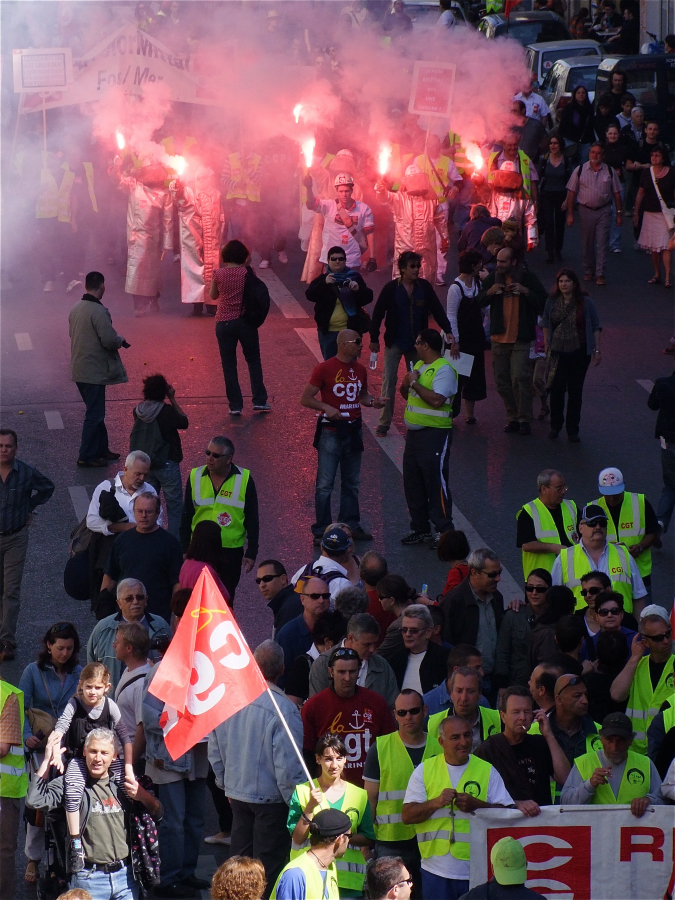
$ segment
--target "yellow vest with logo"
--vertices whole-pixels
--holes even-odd
[[[277,894],[277,888],[283,874],[290,869],[297,868],[301,869],[305,875],[306,882],[305,895],[305,900],[339,900],[340,896],[338,886],[337,871],[334,862],[326,871],[325,883],[318,867],[311,857],[308,857],[307,852],[303,852],[289,862],[280,873],[269,900],[276,900]]]
[[[619,519],[619,535],[616,528],[604,496],[594,501],[593,504],[601,506],[607,514],[607,541],[614,543],[619,542],[629,547],[639,543],[645,534],[645,495],[633,492],[624,492]],[[651,548],[646,548],[635,560],[641,575],[645,576],[650,574],[652,570],[652,561]]]
[[[531,183],[531,172],[530,159],[522,150],[518,151],[520,173],[523,180],[523,190],[529,198],[532,196]],[[489,155],[487,166],[487,180],[488,184],[493,184],[497,169],[496,162],[502,151],[495,151]]]
[[[532,518],[535,530],[535,537],[538,542],[555,544],[560,543],[560,537],[551,513],[539,498],[523,505],[522,510]],[[532,553],[522,550],[523,575],[526,581],[532,569],[541,568],[551,572],[557,557],[557,553]],[[563,527],[569,540],[576,529],[577,508],[574,502],[570,500],[563,500],[562,507]]]
[[[229,155],[230,169],[230,179],[233,185],[228,191],[226,199],[247,199],[253,202],[260,202],[260,188],[259,184],[255,183],[243,166],[240,153],[236,152]],[[257,172],[261,160],[261,156],[257,154],[252,154],[249,158],[252,164],[253,174]]]
[[[23,745],[11,745],[9,753],[0,759],[0,797],[15,798],[20,798],[26,795],[28,784],[28,776],[26,770]],[[20,733],[23,734],[24,720],[24,696],[22,691],[7,682],[0,680],[0,712],[4,707],[7,700],[12,694],[18,695],[20,711]]]
[[[361,849],[349,847],[343,857],[336,859],[334,864],[337,871],[338,886],[346,890],[361,891],[365,880],[366,862]],[[357,787],[349,782],[345,782],[346,789],[338,808],[348,816],[352,823],[352,832],[356,833],[368,804],[368,796],[365,790]],[[295,791],[300,807],[304,810],[310,798],[310,787],[308,782],[297,786]],[[310,847],[308,839],[299,849],[291,849],[290,856],[292,860],[303,854]]]
[[[586,746],[586,753],[590,753],[602,749],[602,744],[598,733],[588,733],[585,740]],[[550,783],[552,804],[559,805],[563,785],[558,785],[554,778],[550,778]],[[535,720],[528,730],[528,734],[541,735],[539,722]],[[594,723],[598,732],[601,726],[596,721]]]
[[[653,690],[649,668],[649,656],[644,656],[639,662],[632,682],[626,711],[626,715],[630,718],[635,735],[631,748],[635,752],[646,755],[647,749],[647,731],[652,721],[665,701],[669,702],[672,707],[675,702],[674,673],[673,665],[675,657],[671,654],[664,668],[656,688]]]
[[[374,826],[377,841],[397,841],[415,838],[415,826],[403,824],[401,815],[404,797],[408,783],[414,769],[409,753],[402,741],[398,731],[376,738],[380,775],[379,788]],[[441,751],[440,745],[428,735],[422,759],[423,761]]]
[[[621,544],[610,544],[608,546],[608,566],[612,589],[621,594],[624,600],[624,610],[631,613],[633,608],[630,556],[627,549]],[[573,591],[577,599],[576,609],[580,609],[586,605],[581,593],[581,577],[593,570],[592,565],[579,544],[562,550],[560,556],[563,583]]]
[[[452,402],[454,395],[448,398],[440,408],[435,408],[425,402],[414,391],[414,385],[411,385],[405,410],[404,418],[407,423],[421,425],[426,427],[452,429]],[[431,390],[436,372],[443,366],[450,366],[456,372],[447,359],[441,357],[428,365],[419,378],[419,385]],[[417,372],[423,364],[419,360],[414,367]]]
[[[664,730],[666,734],[675,726],[675,708],[672,704],[663,711]]]
[[[206,466],[201,466],[192,470],[190,474],[191,491],[195,510],[192,521],[192,531],[202,520],[212,520],[221,526],[222,546],[234,548],[243,546],[246,533],[244,521],[245,494],[250,474],[250,470],[242,469],[237,475],[233,474],[224,482],[215,498],[213,485],[210,477],[202,478]]]
[[[430,818],[415,826],[419,848],[422,859],[426,859],[436,856],[445,856],[449,851],[455,858],[466,861],[470,859],[470,816],[455,810],[454,819],[450,814],[450,807],[443,807],[432,814]],[[472,755],[462,777],[456,786],[451,783],[444,755],[440,755],[423,762],[423,777],[427,798],[437,798],[445,788],[454,788],[460,793],[467,793],[476,798],[486,802],[492,765]],[[454,842],[449,842],[454,821]]]
[[[415,163],[419,168],[423,172],[429,176],[431,188],[435,193],[439,203],[445,202],[447,199],[444,192],[449,183],[448,178],[448,171],[450,160],[449,156],[441,155],[438,160],[432,165],[430,159],[424,154],[415,158]]]
[[[629,750],[618,794],[616,798],[610,785],[606,784],[599,785],[596,789],[592,800],[592,804],[630,804],[633,799],[643,797],[649,792],[651,772],[650,761],[647,757]],[[591,778],[595,769],[603,767],[596,751],[591,751],[575,759],[575,763],[581,776],[585,781]]]
[[[500,733],[502,729],[502,724],[499,711],[494,709],[478,706],[480,721],[481,741],[486,740],[489,736]],[[438,739],[439,730],[441,721],[447,717],[448,712],[443,710],[429,717],[428,726],[428,741],[432,746],[433,754],[436,755],[442,753],[442,749]]]

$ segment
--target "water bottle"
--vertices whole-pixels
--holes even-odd
[[[371,370],[377,370],[377,366],[378,352],[371,352],[370,357],[370,362],[369,366]]]

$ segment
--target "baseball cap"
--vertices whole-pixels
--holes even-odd
[[[605,737],[616,736],[627,738],[632,738],[633,734],[633,730],[631,720],[624,713],[618,712],[614,712],[607,715],[603,720],[600,730],[600,734]]]
[[[351,543],[350,539],[344,530],[339,528],[334,528],[324,535],[322,539],[321,546],[330,552],[337,553],[343,553],[348,549]]]
[[[580,676],[571,674],[565,674],[557,678],[554,689],[554,696],[556,697],[560,695],[564,689],[570,686],[575,686],[584,683]]]
[[[640,614],[640,620],[644,619],[647,616],[655,615],[662,618],[666,624],[670,625],[670,620],[669,615],[666,610],[662,606],[655,604],[650,604],[644,608]]]
[[[339,810],[331,808],[326,810],[321,810],[314,816],[310,826],[310,832],[324,837],[336,837],[350,832],[352,827],[351,819],[343,812]]]
[[[525,883],[527,876],[527,862],[524,849],[520,843],[512,837],[508,836],[496,842],[491,851],[490,858],[494,873],[495,879],[500,885],[521,885]]]
[[[622,493],[625,488],[623,473],[618,468],[612,467],[604,468],[599,474],[598,479],[598,485],[600,493],[604,495],[614,495]]]
[[[581,521],[587,523],[595,519],[601,518],[607,521],[607,515],[604,509],[598,505],[592,504],[583,507],[581,514]]]

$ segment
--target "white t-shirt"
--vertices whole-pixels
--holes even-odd
[[[356,239],[338,216],[338,201],[334,199],[329,200],[319,199],[316,204],[316,211],[322,213],[325,219],[322,236],[322,248],[320,258],[321,263],[327,263],[327,251],[334,246],[339,246],[346,251],[347,267],[357,269],[361,266],[362,251]],[[351,215],[353,225],[361,241],[365,243],[365,234],[373,231],[374,226],[372,210],[366,204],[360,201],[354,201],[354,205],[346,211]]]
[[[331,609],[334,608],[334,600],[338,593],[345,588],[353,586],[347,577],[347,570],[337,562],[321,555],[318,559],[313,562],[313,567],[312,571],[316,573],[316,577],[321,578],[321,573],[315,570],[320,567],[324,573],[336,571],[343,577],[339,577],[333,578],[329,584],[329,589],[331,596]],[[304,565],[291,577],[291,583],[295,585],[305,569]]]
[[[468,880],[470,876],[470,861],[457,859],[449,852],[442,856],[436,856],[422,860],[421,867],[425,870],[440,877],[455,880]],[[515,803],[506,789],[500,774],[493,766],[491,771],[488,786],[486,803],[493,805],[511,806]],[[404,804],[413,802],[422,803],[428,800],[423,778],[423,763],[415,768],[410,780],[404,798]],[[466,765],[460,766],[447,765],[451,785],[457,785],[461,779],[470,761]],[[471,815],[455,810],[455,819],[472,819]]]
[[[524,102],[526,109],[526,115],[536,119],[541,122],[546,116],[550,114],[550,110],[542,96],[534,92],[527,97],[521,92],[515,95],[514,100]]]
[[[456,394],[458,385],[456,373],[452,365],[446,366],[445,365],[440,367],[434,376],[431,388],[432,391],[441,395],[448,399],[452,398]],[[420,430],[426,426],[406,422],[406,426],[408,430]],[[409,392],[409,398],[413,401],[417,396],[414,390],[414,385],[411,385]],[[428,365],[422,364],[418,370],[420,375],[426,371]]]
[[[420,679],[420,667],[426,653],[426,650],[416,654],[410,653],[408,656],[408,660],[402,685],[402,689],[414,689],[422,696],[423,692]]]
[[[133,742],[137,727],[137,723],[142,720],[142,702],[145,676],[151,667],[147,662],[141,666],[131,670],[125,669],[115,690],[114,698],[120,710],[121,715],[128,732],[130,741]]]

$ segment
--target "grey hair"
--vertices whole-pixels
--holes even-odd
[[[339,591],[334,598],[334,606],[343,616],[346,620],[350,620],[354,615],[365,612],[368,608],[369,602],[368,596],[363,588],[355,586],[349,586]]]
[[[99,727],[91,730],[87,735],[84,742],[84,749],[86,750],[94,740],[103,741],[112,744],[115,755],[119,753],[120,747],[118,739],[114,731],[103,727]]]
[[[663,618],[663,617],[657,614],[649,614],[639,619],[639,630],[641,634],[644,634],[643,626],[648,623],[655,624],[668,624]]]
[[[144,451],[138,450],[134,450],[129,453],[125,460],[124,467],[128,468],[132,467],[136,462],[141,462],[151,467],[151,458]]]
[[[540,490],[541,488],[550,486],[551,479],[556,475],[564,480],[563,474],[558,470],[551,468],[542,471],[537,477],[537,489]]]
[[[284,665],[284,653],[282,647],[270,638],[257,645],[253,655],[260,668],[263,675],[267,681],[276,683],[283,671]]]
[[[411,604],[404,609],[403,613],[403,617],[412,618],[416,618],[423,623],[425,629],[433,627],[433,619],[427,606],[423,604]]]
[[[224,436],[216,436],[211,438],[209,443],[214,444],[222,448],[224,455],[230,457],[234,457],[235,449],[233,442],[228,438]]]
[[[456,678],[456,676],[469,677],[474,677],[476,680],[478,688],[481,689],[482,679],[480,674],[476,669],[466,666],[461,666],[453,671],[449,679],[450,691],[453,689]]]
[[[472,551],[467,558],[467,564],[470,569],[474,569],[480,571],[484,568],[485,562],[490,561],[499,562],[499,556],[492,550],[488,548],[480,548]]]
[[[154,499],[156,508],[156,512],[159,513],[161,509],[161,502],[159,496],[155,493],[148,491],[143,491],[136,494],[132,502],[132,508],[135,509],[136,502],[140,499]]]
[[[119,599],[124,591],[128,588],[133,586],[137,586],[141,588],[143,592],[143,594],[147,596],[147,591],[144,585],[140,580],[133,578],[126,578],[118,582],[116,589],[116,598]]]
[[[347,627],[347,634],[357,636],[366,634],[379,636],[380,632],[380,627],[376,619],[371,615],[367,613],[357,613],[350,618]]]

